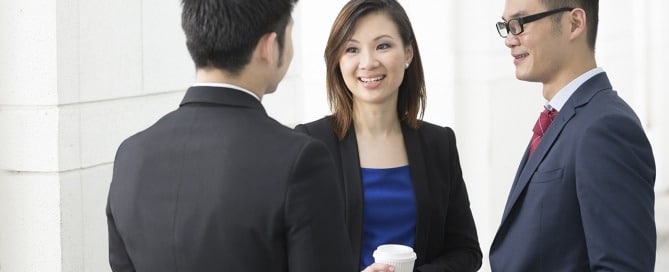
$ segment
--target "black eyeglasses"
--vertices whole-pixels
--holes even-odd
[[[509,33],[515,35],[521,34],[524,30],[523,25],[543,18],[548,16],[562,12],[571,11],[575,8],[568,7],[564,7],[539,13],[519,18],[510,19],[506,22],[497,22],[496,27],[499,34],[502,38],[506,38]]]

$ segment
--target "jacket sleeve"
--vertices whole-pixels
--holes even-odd
[[[115,272],[134,272],[135,269],[126,249],[125,245],[116,227],[110,203],[108,199],[106,210],[108,229],[109,255],[109,259],[111,270]]]
[[[449,193],[444,231],[444,242],[443,251],[438,257],[415,269],[416,271],[425,272],[450,271],[464,272],[469,271],[476,271],[481,267],[482,261],[482,254],[478,240],[476,227],[470,207],[467,190],[464,181],[458,155],[454,132],[448,127],[440,131],[446,132],[440,138],[447,143],[446,148],[439,148],[439,160],[444,160],[438,163],[446,166],[450,174],[449,187]]]
[[[656,253],[656,232],[654,218],[654,197],[655,165],[651,147],[639,122],[629,116],[610,114],[597,119],[584,132],[582,138],[578,143],[575,166],[577,194],[587,247],[591,271],[653,271]]]
[[[326,271],[335,272],[352,271],[353,267],[351,248],[347,238],[344,214],[344,199],[336,178],[334,163],[324,144],[310,138],[308,142],[303,147],[292,167],[286,199],[285,208],[289,270],[299,272]]]

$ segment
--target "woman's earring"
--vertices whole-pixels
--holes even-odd
[[[409,63],[405,63],[405,69],[409,69],[408,68],[410,64]]]

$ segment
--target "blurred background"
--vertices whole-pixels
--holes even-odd
[[[109,271],[105,208],[115,151],[122,140],[150,125],[163,115],[175,109],[194,78],[194,71],[180,26],[180,1],[150,0],[26,0],[20,1],[0,0],[0,271]],[[504,0],[463,1],[400,0],[411,18],[425,67],[428,101],[424,120],[455,128],[464,173],[484,255],[483,271],[490,271],[486,255],[499,222],[510,186],[522,154],[531,135],[531,129],[544,102],[540,84],[516,81],[510,53],[493,27],[503,12]],[[669,25],[665,21],[663,11],[669,10],[669,1],[601,1],[597,51],[598,65],[604,68],[618,93],[636,110],[652,142],[657,163],[656,216],[658,231],[657,271],[669,270],[669,177],[667,173],[669,166],[669,122],[662,119],[669,100],[663,80],[669,73]],[[263,103],[272,117],[289,127],[329,114],[325,93],[323,52],[330,27],[344,0],[312,1],[302,0],[295,10],[294,42],[295,56],[288,74],[277,92],[264,97]]]

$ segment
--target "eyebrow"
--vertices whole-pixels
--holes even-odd
[[[528,14],[524,11],[519,11],[511,15],[509,19],[517,18],[521,17],[526,14]],[[500,18],[505,21],[508,19],[503,18],[505,17],[503,16]]]
[[[391,36],[386,34],[382,34],[384,35],[381,35],[373,39],[373,41],[377,41],[384,38],[389,38],[394,40],[395,39]],[[348,40],[351,42],[353,42],[360,43],[360,42],[352,38]]]

